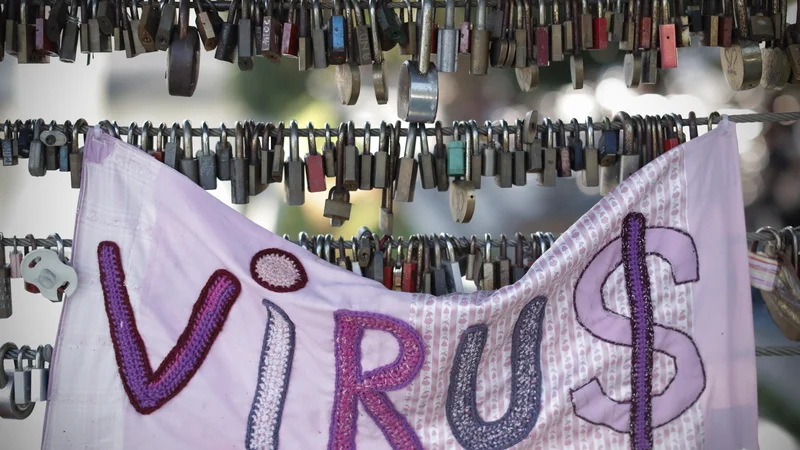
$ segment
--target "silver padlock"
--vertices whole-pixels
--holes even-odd
[[[438,29],[438,45],[437,54],[438,68],[440,72],[449,73],[457,72],[458,55],[460,36],[460,29],[455,28],[455,0],[447,0],[445,11],[446,15],[445,26]]]
[[[67,264],[67,260],[64,255],[64,246],[60,237],[56,233],[52,236],[57,242],[57,251],[46,249],[33,250],[23,258],[22,267],[22,275],[24,280],[38,288],[41,294],[53,302],[61,301],[64,294],[68,296],[72,295],[78,287],[78,279],[76,271]]]
[[[45,346],[40,345],[37,349],[33,368],[31,371],[31,402],[44,402],[48,400],[49,368],[45,366],[49,358],[46,354],[48,351]]]
[[[5,355],[10,351],[17,350],[17,346],[12,343],[5,343],[0,349],[0,418],[18,420],[22,420],[30,416],[36,404],[32,402],[25,405],[17,405],[15,401],[14,392],[14,371],[5,370],[4,365]],[[15,370],[17,367],[17,363],[15,359]]]
[[[25,358],[24,353],[29,350],[29,346],[25,345],[19,348],[14,373],[14,402],[18,405],[25,405],[31,402],[31,369],[32,367],[30,363],[24,368],[24,362]]]
[[[439,92],[438,79],[438,71],[435,65],[430,61],[431,55],[431,46],[434,23],[434,0],[423,0],[421,12],[421,35],[419,43],[419,54],[414,56],[412,60],[403,62],[399,76],[398,99],[397,105],[399,117],[403,120],[410,122],[432,123],[437,116]]]
[[[633,123],[631,118],[626,112],[619,112],[613,120],[623,122],[623,129],[622,150],[620,160],[620,171],[619,180],[623,181],[639,169],[640,163],[640,155],[636,153],[633,143],[634,137]]]

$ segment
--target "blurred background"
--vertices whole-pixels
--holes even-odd
[[[341,120],[353,120],[358,127],[368,120],[375,130],[382,120],[396,121],[397,76],[401,62],[396,50],[386,55],[390,90],[389,105],[378,106],[373,95],[369,67],[361,68],[362,90],[356,106],[339,106],[333,68],[298,73],[295,60],[285,59],[278,65],[257,57],[253,72],[239,72],[235,66],[215,60],[211,53],[202,53],[199,85],[193,98],[168,97],[165,79],[166,53],[150,53],[128,61],[123,53],[98,55],[89,65],[55,62],[47,66],[20,66],[9,56],[0,66],[0,121],[40,117],[61,122],[82,117],[94,124],[106,118],[126,127],[132,121],[157,123],[190,120],[196,128],[205,120],[213,127],[224,121],[230,128],[236,120],[313,122],[317,128],[329,121],[335,128]],[[542,70],[539,88],[528,94],[518,89],[513,70],[491,70],[487,77],[470,77],[467,57],[462,57],[458,74],[440,74],[439,118],[447,127],[454,120],[515,120],[534,108],[539,114],[568,122],[573,116],[583,123],[587,115],[596,120],[622,110],[632,114],[696,113],[703,117],[716,110],[724,114],[800,111],[800,89],[787,86],[783,91],[752,90],[738,93],[730,90],[719,67],[719,49],[696,47],[679,50],[679,69],[660,72],[658,85],[627,89],[622,78],[622,54],[615,50],[584,52],[586,79],[584,89],[576,91],[571,87],[568,61]],[[489,181],[477,192],[476,214],[470,224],[456,224],[450,217],[447,193],[417,188],[414,204],[395,203],[395,234],[448,232],[460,235],[544,231],[563,232],[599,199],[598,190],[582,188],[574,179],[559,179],[557,188],[539,188],[531,179],[527,187],[502,190]],[[750,232],[766,224],[777,228],[800,223],[800,129],[796,124],[737,124],[747,227]],[[57,231],[63,238],[72,238],[78,191],[69,189],[69,175],[50,171],[45,178],[30,178],[23,160],[19,166],[0,168],[0,231],[7,237],[31,233],[40,238]],[[238,210],[258,224],[278,234],[329,233],[351,237],[363,224],[378,232],[379,190],[352,193],[352,218],[341,228],[330,228],[328,219],[322,216],[325,193],[307,194],[304,208],[284,206],[282,188],[273,186]],[[757,359],[761,449],[800,450],[800,389],[796,377],[800,370],[800,358],[770,357]],[[20,283],[14,282],[14,316],[0,323],[0,341],[32,345],[54,343],[62,306],[25,292]],[[38,449],[45,408],[39,404],[31,417],[23,422],[0,420],[0,449]],[[771,321],[757,293],[753,297],[756,345],[784,345],[788,343]],[[211,194],[229,204],[230,184],[222,183]],[[788,17],[796,14],[792,3]]]

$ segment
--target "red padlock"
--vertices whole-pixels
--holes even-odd
[[[549,28],[548,30],[545,8],[545,2],[541,0],[539,2],[539,8],[538,21],[535,34],[535,45],[537,66],[549,66],[550,61],[549,48]]]
[[[603,5],[604,0],[597,0],[597,16],[593,18],[593,49],[598,50],[605,50],[608,45],[608,37],[607,22]]]
[[[414,253],[414,245],[417,240],[417,237],[413,237],[409,240],[409,244],[405,260],[402,266],[402,284],[401,289],[402,291],[411,293],[416,292],[416,287],[418,263],[414,261],[412,256]],[[417,248],[417,259],[419,259],[419,248]]]
[[[309,151],[305,157],[305,161],[307,182],[307,187],[309,192],[322,192],[327,190],[324,169],[324,159],[322,155],[317,152],[313,126],[310,121],[307,126],[308,132],[308,141]]]
[[[660,46],[659,59],[659,67],[662,69],[668,69],[677,68],[677,52],[676,31],[674,21],[670,13],[669,0],[662,0],[662,7],[661,22],[659,25],[659,42]]]
[[[647,50],[651,48],[652,24],[652,6],[648,0],[642,0],[641,5],[642,15],[640,21],[639,33],[640,39],[639,38],[640,49]]]

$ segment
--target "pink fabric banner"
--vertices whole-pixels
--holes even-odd
[[[94,129],[86,142],[73,262],[81,280],[77,292],[66,301],[57,341],[43,443],[45,449],[485,449],[757,449],[757,411],[754,343],[746,245],[735,126],[725,120],[713,131],[666,153],[630,177],[568,229],[519,282],[497,291],[439,297],[389,291],[377,283],[331,265],[253,223],[145,153]]]

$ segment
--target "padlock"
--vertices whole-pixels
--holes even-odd
[[[543,165],[542,154],[543,150],[542,143],[539,137],[538,130],[538,115],[537,111],[533,110],[526,113],[523,123],[522,137],[523,141],[523,147],[526,153],[526,169],[528,173],[541,173]]]
[[[195,23],[205,50],[210,51],[215,50],[218,44],[219,34],[222,24],[221,19],[212,4],[206,0],[198,0],[194,2],[196,18]],[[162,20],[165,13],[166,12],[162,12]]]
[[[323,26],[322,15],[320,7],[320,0],[312,0],[312,9],[311,14],[312,18],[311,31],[311,37],[313,53],[314,68],[319,69],[327,68],[329,64],[327,53],[327,39],[326,32]]]
[[[556,124],[557,131],[556,140],[556,169],[557,177],[562,178],[568,178],[572,176],[571,169],[571,158],[569,149],[566,138],[565,127],[563,121],[559,119]]]
[[[330,126],[327,122],[325,125],[325,141],[323,145],[323,154],[325,173],[326,177],[334,177],[337,175],[336,166],[337,168],[336,159],[336,148],[331,139],[331,131]]]
[[[535,29],[535,49],[536,65],[540,67],[545,66],[549,66],[550,62],[550,53],[549,40],[550,42],[549,30],[547,23],[546,6],[544,0],[538,0],[538,18],[537,25]]]
[[[24,364],[25,356],[25,352],[31,349],[26,345],[19,347],[14,374],[14,401],[16,405],[25,405],[31,402],[31,372],[32,366],[29,360],[27,367]]]
[[[95,17],[98,21],[100,31],[104,34],[108,35],[112,35],[114,31],[114,25],[117,20],[115,6],[115,2],[111,0],[99,0]],[[77,2],[73,2],[73,9],[77,4]]]
[[[446,281],[446,285],[447,293],[458,293],[463,292],[462,270],[458,261],[454,245],[451,238],[443,233],[439,236],[444,243],[446,251],[445,254],[445,259],[442,264]]]
[[[300,0],[300,5],[297,14],[299,15],[298,24],[298,71],[306,71],[310,70],[314,67],[312,43],[310,24],[310,12],[306,5],[307,0]]]
[[[764,4],[764,0],[755,0],[753,6],[751,7],[749,21],[749,36],[741,36],[759,42],[772,40],[775,38],[774,31],[774,26],[772,18],[769,16]]]
[[[199,162],[193,151],[191,128],[191,123],[188,119],[184,121],[183,130],[184,152],[179,162],[179,171],[193,182],[199,185]],[[184,0],[184,3],[189,3]]]
[[[435,64],[430,62],[431,54],[431,43],[433,32],[434,8],[434,0],[423,0],[421,11],[420,47],[418,57],[403,63],[399,77],[399,90],[397,105],[398,115],[401,119],[409,122],[432,123],[437,116],[439,91],[438,82],[438,71]]]
[[[471,125],[461,121],[461,126],[465,127],[465,143],[464,152],[467,157],[465,168],[465,172],[463,177],[456,176],[449,191],[449,203],[451,215],[456,223],[468,223],[471,219],[474,213],[475,207],[475,192],[476,186],[474,182],[474,178],[480,179],[480,167],[477,167],[477,177],[473,177],[473,165],[471,159],[473,159],[473,134]],[[454,123],[454,134],[458,129],[460,124]],[[478,153],[477,158],[478,163],[480,163],[480,156]]]
[[[605,50],[608,45],[608,27],[607,20],[605,16],[606,11],[608,10],[606,2],[608,0],[597,0],[597,13],[593,20],[592,30],[593,32],[592,47],[590,48],[597,50]]]
[[[488,72],[489,58],[490,33],[487,28],[486,17],[486,13],[487,4],[486,0],[478,0],[477,7],[476,20],[471,34],[470,53],[470,75],[486,75]]]
[[[232,147],[228,140],[228,132],[224,123],[220,123],[220,138],[215,147],[216,160],[217,176],[218,180],[223,181],[227,181],[231,180],[231,175]]]
[[[14,361],[14,370],[7,370],[2,366],[6,356],[10,351],[17,350],[17,346],[10,342],[0,346],[0,418],[8,419],[21,420],[25,419],[31,415],[35,405],[34,401],[23,405],[18,405],[15,398],[15,391],[14,378],[15,370],[19,368],[16,358]]]
[[[703,37],[702,44],[705,46],[718,46],[719,20],[719,0],[705,0],[702,11],[703,19]],[[739,28],[746,28],[746,25],[742,24]]]
[[[328,199],[326,199],[324,206],[323,216],[333,220],[337,219],[341,221],[349,220],[351,211],[352,205],[349,201],[349,191],[348,191],[342,187],[335,186],[329,190]]]
[[[263,53],[263,23],[264,9],[260,0],[254,0],[252,8],[252,20],[253,28],[252,26],[253,56],[256,57]]]
[[[630,117],[627,113],[621,112],[615,115],[614,121],[619,121],[623,124],[622,143],[622,151],[619,158],[620,162],[620,173],[619,180],[623,181],[639,169],[640,163],[640,155],[635,153],[633,133],[634,135],[633,123]]]
[[[351,20],[353,23],[353,27],[351,30],[351,34],[354,38],[352,55],[354,54],[355,63],[360,66],[371,65],[373,61],[372,46],[370,36],[370,29],[366,24],[364,19],[362,10],[357,0],[349,0],[351,4]]]
[[[35,25],[31,24],[28,17],[29,7],[27,0],[20,0],[18,23],[11,29],[16,29],[17,33],[17,60],[18,64],[25,64],[34,62],[35,38]]]
[[[493,260],[492,253],[492,240],[491,235],[487,233],[485,235],[484,256],[483,254],[484,261],[481,268],[481,275],[476,277],[476,281],[480,281],[480,286],[481,290],[487,290],[492,291],[498,289],[498,276],[499,274],[497,262]]]
[[[435,131],[434,131],[436,142],[434,146],[434,168],[436,176],[436,184],[438,192],[443,192],[449,190],[449,185],[450,183],[447,171],[447,157],[448,149],[444,142],[442,126],[440,121],[436,121],[435,124]]]
[[[178,9],[174,0],[165,0],[161,8],[161,12],[155,38],[155,46],[158,51],[167,51],[169,47],[173,30],[178,13]],[[195,8],[198,15],[196,22],[198,29],[200,29],[202,34],[202,23],[200,19],[200,12],[197,12],[201,6],[200,6],[201,1],[195,2]],[[214,37],[215,41],[214,43],[216,46],[216,37]]]
[[[281,31],[282,31],[281,42],[281,47],[280,54],[290,57],[295,58],[298,56],[299,48],[299,27],[297,22],[296,1],[298,0],[293,0],[290,2],[287,22],[282,24]]]
[[[515,145],[512,160],[513,170],[512,181],[514,186],[525,186],[527,183],[527,154],[524,149],[523,138],[523,131],[524,125],[522,119],[517,119],[515,123]]]
[[[409,0],[404,0],[406,6],[406,10],[400,9],[403,30],[403,34],[407,37],[404,42],[398,42],[400,45],[399,53],[402,55],[413,55],[417,52],[419,35],[418,37],[417,21],[415,21],[412,15],[413,10]]]
[[[417,176],[417,169],[418,163],[415,157],[415,144],[417,132],[417,124],[412,122],[408,124],[408,129],[404,156],[399,159],[397,167],[397,180],[394,200],[401,202],[413,202]]]
[[[507,122],[501,119],[500,124],[502,128],[502,140],[498,139],[496,158],[496,173],[494,177],[494,181],[496,185],[502,188],[509,188],[513,185],[514,159],[510,143],[510,135]]]
[[[390,135],[391,133],[388,131],[386,122],[382,121],[380,126],[378,151],[374,153],[372,180],[373,180],[373,187],[379,189],[385,189],[390,185],[389,162],[389,153],[388,151]]]
[[[231,174],[231,203],[240,205],[249,203],[248,192],[248,162],[245,158],[245,132],[244,127],[241,122],[237,121],[235,125],[235,130],[234,153],[230,164]]]
[[[172,30],[172,41],[167,52],[167,87],[169,94],[181,97],[190,97],[194,94],[200,74],[200,38],[197,33],[197,28],[189,26],[189,0],[180,0],[178,16],[178,26]]]
[[[719,27],[718,36],[718,43],[720,47],[727,48],[733,44],[734,19],[732,15],[732,7],[731,0],[721,0],[722,12],[718,20]]]
[[[284,199],[286,204],[292,206],[299,206],[304,204],[305,198],[305,173],[303,160],[299,157],[299,131],[297,122],[293,120],[290,123],[290,138],[289,157],[284,165],[285,174],[284,191]]]
[[[201,127],[201,150],[198,154],[197,158],[198,162],[199,178],[199,183],[202,188],[206,190],[215,190],[217,187],[217,158],[214,152],[211,151],[210,147],[209,128],[205,120]]]
[[[71,147],[69,155],[69,162],[71,186],[74,189],[79,189],[81,184],[81,177],[83,158],[83,147],[79,146],[80,129],[84,126],[87,126],[86,120],[82,118],[77,120],[72,129],[72,138],[70,143]]]
[[[153,52],[157,50],[156,45],[156,37],[161,13],[159,4],[154,0],[149,0],[148,2],[143,3],[140,23],[137,32],[140,40],[146,52]]]
[[[66,21],[61,37],[61,43],[59,51],[59,57],[60,61],[68,63],[74,63],[77,55],[80,26],[78,15],[79,6],[77,2],[73,2]]]
[[[13,133],[13,127],[10,120],[5,120],[3,128],[3,133],[4,139],[0,142],[0,146],[2,146],[2,166],[9,166],[18,165],[18,145]]]
[[[471,120],[469,123],[469,129],[470,137],[466,142],[466,148],[465,153],[471,157],[467,162],[471,167],[467,166],[467,172],[465,179],[472,182],[474,189],[480,189],[482,184],[482,179],[484,159],[484,152],[480,145],[481,141],[477,121]]]
[[[51,120],[48,131],[43,131],[40,135],[40,140],[45,144],[45,167],[47,171],[53,171],[59,169],[58,158],[59,148],[67,143],[67,138],[65,133],[56,128],[57,124],[55,120]]]
[[[311,121],[307,124],[308,136],[308,144],[309,150],[305,157],[305,164],[308,192],[322,192],[327,190],[324,169],[324,158],[317,151],[313,125]]]
[[[37,349],[33,367],[30,374],[31,382],[31,390],[30,394],[32,402],[46,402],[49,398],[48,394],[49,368],[45,366],[45,346],[40,345]]]
[[[52,57],[58,56],[58,39],[60,36],[56,33],[56,39],[52,40],[49,36],[47,30],[47,19],[45,16],[45,6],[38,7],[38,15],[35,20],[35,52],[41,57],[46,57],[49,63],[49,57]]]
[[[341,7],[338,0],[334,0],[333,5],[333,12],[329,19],[327,33],[327,49],[328,63],[332,65],[340,65],[345,64],[347,57],[347,49],[345,33],[346,31],[346,25],[344,16],[342,14]]]
[[[127,36],[130,36],[130,41],[133,46],[133,56],[139,56],[147,52],[138,32],[141,21],[139,13],[138,6],[131,1],[131,18],[130,18]],[[93,0],[94,7],[96,7],[96,0]],[[126,41],[126,51],[128,51],[128,46]],[[90,24],[90,29],[94,31]],[[97,28],[99,31],[99,26]]]
[[[58,251],[46,249],[34,249],[23,258],[21,271],[24,280],[35,287],[39,293],[52,302],[61,302],[64,295],[71,296],[78,287],[78,278],[74,268],[67,264],[64,254],[63,243],[58,235],[54,234],[58,247]],[[26,239],[34,239],[30,234]]]
[[[251,120],[246,123],[245,148],[245,153],[247,161],[247,167],[248,173],[247,178],[248,182],[247,187],[248,195],[253,196],[258,195],[266,189],[270,181],[272,159],[274,155],[269,149],[269,132],[271,128],[271,124],[268,126],[261,122],[257,123]],[[260,140],[263,140],[263,147]]]
[[[453,132],[453,137],[448,146],[447,153],[447,175],[454,177],[461,177],[465,175],[466,171],[466,149],[465,142],[459,138],[460,131],[458,122],[454,121],[452,126]]]
[[[459,48],[459,54],[464,55],[470,54],[471,46],[471,34],[472,30],[471,17],[471,2],[465,2],[463,20],[460,27]]]
[[[557,169],[557,151],[555,147],[554,136],[554,131],[552,122],[550,118],[545,118],[545,130],[543,135],[547,138],[542,139],[543,145],[542,157],[543,159],[542,171],[538,173],[537,180],[539,186],[553,187],[556,183]]]
[[[583,146],[584,162],[584,169],[581,175],[581,179],[584,186],[589,187],[595,187],[599,186],[599,154],[598,150],[595,146],[593,123],[591,117],[587,117],[586,121],[585,142]]]
[[[563,43],[563,30],[560,17],[559,16],[559,6],[558,1],[553,1],[552,5],[550,25],[550,59],[553,61],[559,62],[564,60]],[[545,0],[539,0],[543,2]]]
[[[17,243],[17,239],[16,236],[13,238],[14,244],[13,250],[9,254],[9,269],[10,278],[15,278],[17,279],[22,278],[21,270],[21,266],[23,257],[23,253],[19,251]]]
[[[670,0],[662,0],[662,18],[659,27],[659,40],[660,44],[659,53],[659,68],[664,69],[678,68],[677,42],[676,31],[674,20],[670,11]]]
[[[351,120],[347,125],[347,130],[344,136],[340,133],[339,137],[340,141],[346,137],[346,141],[344,149],[344,169],[343,186],[349,191],[353,191],[358,190],[360,183],[360,157],[355,142],[355,128],[354,124]]]
[[[364,128],[364,133],[362,151],[360,158],[359,168],[360,172],[359,179],[359,190],[373,190],[373,173],[374,157],[370,151],[371,129],[369,122],[366,122]]]
[[[69,155],[71,147],[71,143],[72,125],[71,121],[65,120],[63,127],[63,131],[65,135],[66,139],[62,145],[58,147],[58,170],[61,172],[70,172],[69,159]]]
[[[239,11],[242,0],[233,0],[230,5],[226,21],[221,25],[220,32],[215,53],[215,59],[229,63],[233,63],[237,56],[236,50],[238,43],[238,29]],[[267,32],[265,27],[262,32]]]
[[[520,233],[516,233],[515,238],[515,257],[514,264],[512,268],[512,275],[511,282],[516,283],[523,279],[529,270],[524,258],[524,247],[525,243],[524,236]]]
[[[175,170],[179,170],[179,164],[180,156],[183,151],[180,147],[180,136],[178,132],[179,127],[177,123],[173,123],[171,130],[169,139],[165,147],[164,156],[164,164],[169,167]]]
[[[433,154],[430,152],[427,137],[427,132],[424,124],[418,124],[416,130],[420,140],[421,149],[420,153],[416,155],[419,169],[419,176],[421,180],[421,185],[423,189],[432,189],[436,187],[436,176],[434,158]]]
[[[419,238],[416,236],[412,236],[409,241],[406,257],[402,264],[402,280],[401,288],[402,292],[412,293],[417,291],[417,281],[418,263],[413,259],[414,251],[414,244],[419,242]],[[419,259],[421,247],[417,246],[417,261]]]
[[[459,29],[455,28],[455,0],[447,0],[445,11],[446,16],[444,28],[438,28],[438,41],[437,62],[439,71],[447,73],[452,73],[457,72],[457,66],[459,50]]]
[[[497,175],[497,146],[494,139],[494,132],[492,124],[490,121],[486,121],[485,126],[487,133],[487,138],[486,142],[482,147],[481,154],[482,152],[482,170],[481,174],[488,177]]]
[[[282,182],[283,172],[283,167],[285,154],[284,147],[284,135],[285,125],[281,120],[277,127],[277,135],[275,138],[270,151],[272,154],[272,163],[270,166],[269,164],[270,170],[266,173],[262,171],[262,183],[271,182]],[[263,143],[266,147],[266,142]]]
[[[66,25],[69,10],[65,0],[57,0],[50,6],[50,12],[45,22],[45,31],[46,37],[57,45],[59,41],[63,30]],[[4,25],[0,24],[0,29]],[[0,15],[5,15],[5,13]]]
[[[3,234],[0,232],[0,319],[7,319],[13,314],[12,297],[11,285],[10,281],[11,277],[11,266],[5,262],[5,247],[3,244]],[[12,262],[16,259],[12,254]]]
[[[40,138],[43,121],[42,119],[37,119],[34,124],[33,133],[31,136],[30,149],[28,167],[30,175],[36,177],[40,177],[46,175],[46,157],[44,144]]]
[[[253,22],[251,18],[252,10],[252,0],[242,0],[241,14],[238,25],[237,56],[237,60],[238,66],[241,71],[249,71],[253,70],[253,53],[254,49],[253,40]]]

